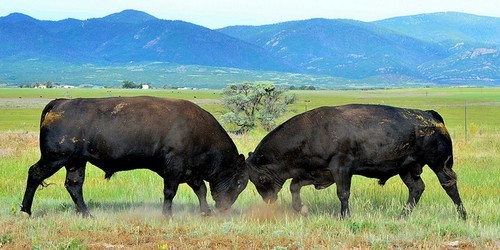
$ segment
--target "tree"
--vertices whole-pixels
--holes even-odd
[[[246,132],[254,128],[258,121],[265,130],[269,131],[275,127],[275,122],[283,113],[287,111],[287,106],[295,102],[296,98],[294,94],[289,94],[285,88],[277,88],[272,82],[257,82],[253,83],[245,82],[246,83],[232,84],[225,88],[222,93],[223,105],[230,111],[222,116],[222,122],[233,124],[239,127],[239,132]]]
[[[141,88],[141,84],[136,84],[132,81],[128,81],[126,80],[122,82],[122,88],[130,89],[134,89]]]

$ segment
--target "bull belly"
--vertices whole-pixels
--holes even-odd
[[[317,190],[326,188],[335,183],[333,176],[330,171],[331,170],[325,169],[320,169],[322,170],[318,170],[308,171],[303,173],[298,177],[301,181],[302,186],[303,185],[314,185]]]
[[[398,161],[394,162],[384,163],[377,165],[363,165],[356,167],[353,172],[354,175],[359,175],[370,178],[375,178],[379,179],[384,182],[388,179],[394,176],[399,174],[407,169],[410,164],[402,163]]]
[[[163,164],[159,161],[151,159],[137,158],[123,158],[119,159],[108,159],[104,160],[100,159],[89,159],[90,163],[106,172],[106,173],[110,172],[112,173],[120,171],[124,171],[138,169],[149,169],[155,171],[162,168]]]
[[[370,178],[375,178],[383,180],[385,179],[386,180],[394,176],[399,174],[399,171],[396,169],[364,169],[356,171],[352,174],[359,175]]]

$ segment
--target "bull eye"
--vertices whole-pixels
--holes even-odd
[[[266,177],[264,176],[260,176],[259,178],[259,182],[262,184],[266,182]]]

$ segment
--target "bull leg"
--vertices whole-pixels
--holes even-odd
[[[202,216],[209,216],[211,215],[211,211],[208,205],[206,197],[207,195],[207,189],[205,184],[203,180],[198,180],[200,181],[194,181],[188,182],[188,184],[193,190],[197,196],[200,204],[200,209]]]
[[[172,202],[174,197],[175,197],[179,184],[179,183],[176,178],[171,178],[171,177],[167,175],[164,179],[164,200],[163,211],[163,215],[167,217],[172,217]]]
[[[85,176],[85,162],[80,163],[74,167],[66,166],[67,172],[65,186],[76,206],[77,212],[82,214],[85,217],[91,217],[87,207],[84,201],[82,187],[84,182]]]
[[[344,174],[343,177],[335,178],[337,181],[337,193],[338,197],[341,203],[341,212],[340,216],[343,218],[351,216],[350,215],[349,201],[350,193],[351,180],[352,176]]]
[[[352,175],[348,171],[349,167],[343,166],[338,167],[334,167],[332,173],[333,177],[337,184],[337,195],[341,203],[340,217],[343,218],[350,216],[349,200],[350,194],[351,183]]]
[[[293,209],[303,215],[307,215],[308,213],[308,207],[302,203],[300,192],[302,186],[307,185],[302,181],[297,178],[293,178],[290,186],[290,190],[292,195],[292,205]],[[312,183],[307,183],[310,184]]]
[[[55,173],[62,168],[63,164],[61,161],[47,162],[42,159],[41,158],[38,162],[31,166],[28,172],[27,184],[26,188],[21,207],[21,212],[24,212],[30,215],[32,214],[31,209],[34,196],[37,189],[39,185],[41,185],[43,181],[51,176]]]
[[[411,171],[408,171],[408,172],[400,174],[400,176],[407,187],[408,187],[409,191],[409,197],[404,208],[403,209],[401,213],[401,217],[405,217],[409,215],[417,204],[425,188],[425,185],[423,181],[420,176],[416,176],[412,175]]]
[[[437,167],[441,165],[429,164],[430,168],[434,171],[438,178],[442,186],[445,190],[448,195],[452,200],[456,206],[457,211],[462,219],[465,220],[467,219],[467,215],[466,211],[459,194],[458,188],[456,183],[457,179],[456,173],[452,170],[453,160],[451,156],[444,162],[443,167]]]

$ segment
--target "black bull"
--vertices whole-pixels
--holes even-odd
[[[423,165],[428,165],[436,174],[442,186],[454,202],[461,217],[465,220],[467,215],[459,194],[456,182],[457,178],[452,168],[453,163],[452,142],[441,115],[434,111],[424,111],[377,105],[359,105],[355,104],[335,107],[322,107],[293,117],[269,133],[260,143],[247,160],[250,178],[265,201],[275,202],[277,194],[287,179],[292,178],[290,188],[292,195],[292,205],[295,210],[305,212],[307,207],[303,205],[300,196],[301,186],[313,184],[318,189],[324,188],[334,183],[337,185],[337,194],[341,203],[341,217],[347,216],[350,212],[348,202],[352,175],[360,175],[372,178],[377,178],[382,185],[391,177],[399,175],[409,190],[409,197],[402,214],[404,216],[411,212],[418,202],[424,190],[424,184],[420,176]]]
[[[248,176],[243,155],[239,155],[236,147],[228,135],[212,115],[191,102],[181,100],[146,97],[134,97],[132,98],[60,99],[50,102],[43,111],[40,126],[40,143],[41,159],[30,168],[24,197],[21,207],[21,211],[31,214],[32,203],[36,189],[46,179],[65,166],[67,173],[65,186],[76,205],[77,211],[86,216],[90,215],[83,198],[82,187],[84,180],[86,163],[89,162],[103,170],[107,179],[115,172],[141,168],[151,169],[164,179],[164,197],[163,214],[171,216],[172,201],[180,183],[187,183],[195,192],[199,200],[202,214],[211,214],[206,199],[207,189],[203,180],[208,181],[217,209],[226,210],[232,205],[241,191],[246,187]]]

